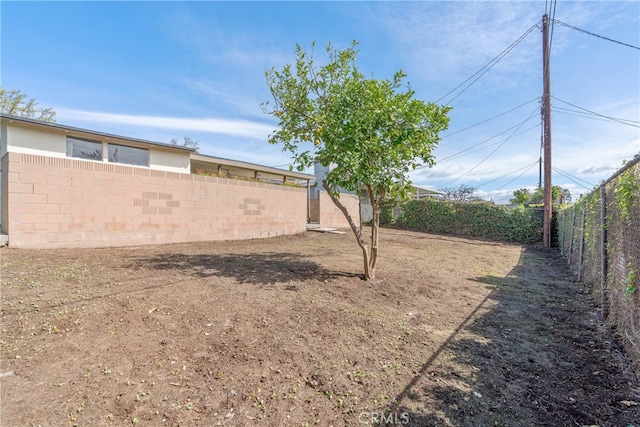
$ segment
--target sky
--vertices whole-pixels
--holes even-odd
[[[266,141],[279,123],[259,106],[272,98],[265,81],[265,71],[294,63],[296,43],[309,50],[316,41],[315,57],[321,63],[327,42],[342,50],[358,40],[357,66],[362,73],[377,79],[389,79],[402,68],[418,99],[451,106],[449,126],[435,150],[436,166],[417,169],[410,174],[413,184],[432,189],[474,187],[476,197],[507,204],[515,189],[538,186],[541,149],[542,43],[541,20],[546,11],[555,20],[551,28],[552,160],[552,183],[567,188],[575,199],[594,188],[640,151],[640,1],[557,1],[554,7],[546,1],[294,2],[153,1],[111,2],[1,1],[0,84],[3,89],[19,89],[38,101],[41,107],[53,107],[59,124],[165,143],[185,136],[199,142],[199,153],[287,169],[292,156]]]

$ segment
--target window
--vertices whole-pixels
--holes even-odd
[[[116,163],[149,167],[149,150],[147,149],[109,143],[107,146],[108,162]],[[66,153],[67,157],[72,157],[91,160],[103,161],[103,143],[98,141],[93,141],[71,137],[67,137],[67,142]]]
[[[72,157],[93,160],[102,161],[102,143],[98,142],[68,137],[67,140],[66,153],[67,157]]]
[[[146,149],[132,147],[114,144],[108,144],[108,161],[114,163],[119,163],[142,166],[149,166],[149,151]]]

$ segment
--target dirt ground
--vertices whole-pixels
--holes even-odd
[[[309,233],[261,240],[79,250],[33,250],[1,249],[2,322],[0,348],[1,426],[350,426],[373,425],[446,426],[640,426],[640,384],[598,315],[587,290],[575,283],[558,254],[540,248],[386,229],[381,232],[381,256],[376,281],[361,281],[362,257],[352,234]]]

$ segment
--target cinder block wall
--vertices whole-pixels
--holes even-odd
[[[317,199],[311,199],[310,209],[312,222],[318,222],[322,227],[345,228],[350,227],[343,213],[336,206],[325,190],[319,190]],[[359,225],[360,217],[360,211],[359,200],[354,194],[341,193],[340,200],[342,204],[346,207],[356,225]]]
[[[9,247],[36,248],[121,246],[215,240],[229,240],[258,238],[303,232],[306,228],[307,189],[179,173],[72,159],[8,152],[2,160],[3,184],[6,190],[3,205],[2,229],[9,235]]]

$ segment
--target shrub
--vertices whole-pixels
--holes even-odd
[[[460,203],[448,201],[438,201],[429,199],[407,201],[402,207],[402,213],[394,224],[399,227],[418,230],[426,232],[467,236],[499,241],[525,243],[537,243],[542,241],[543,216],[542,211],[522,208],[514,208],[481,202],[473,203]]]

